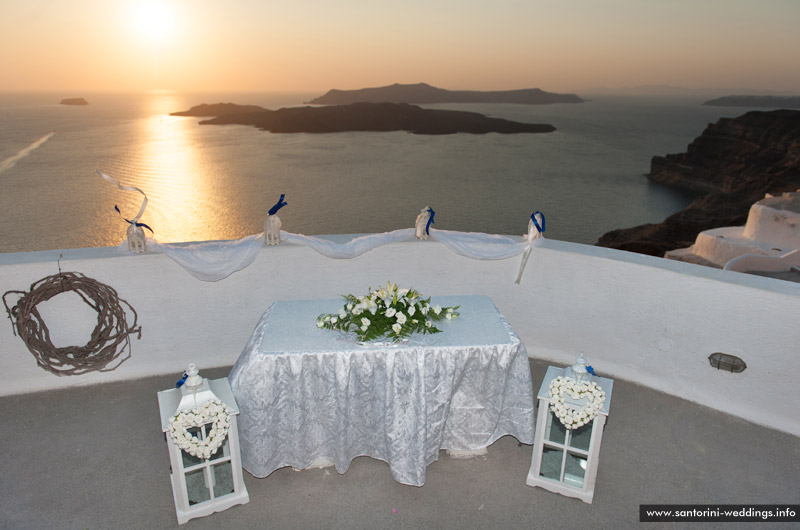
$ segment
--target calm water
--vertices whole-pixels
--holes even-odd
[[[146,192],[150,202],[142,220],[154,229],[159,242],[238,238],[261,231],[266,212],[283,192],[289,204],[280,211],[284,230],[307,234],[380,232],[412,226],[417,213],[428,203],[436,210],[436,228],[506,234],[524,234],[531,210],[545,212],[548,238],[592,244],[607,230],[659,221],[688,204],[690,197],[645,179],[652,156],[682,151],[708,124],[723,116],[738,116],[749,109],[700,106],[705,98],[597,97],[583,104],[540,106],[510,105],[440,105],[436,108],[466,109],[513,120],[553,124],[558,130],[550,134],[422,136],[402,133],[273,134],[244,126],[199,126],[197,118],[171,117],[167,114],[202,103],[229,101],[275,108],[298,105],[320,94],[242,94],[232,95],[157,93],[139,94],[0,94],[0,252],[9,252],[116,245],[123,240],[127,225],[112,208],[117,204],[129,219],[137,213],[141,195],[119,190],[96,175],[97,169]],[[84,96],[91,105],[80,107],[58,105],[62,97]]]

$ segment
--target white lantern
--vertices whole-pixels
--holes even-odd
[[[267,245],[277,245],[281,243],[280,234],[282,224],[280,219],[277,215],[278,210],[289,203],[284,202],[285,194],[281,194],[276,204],[268,211],[268,215],[264,223],[264,243]]]
[[[538,394],[538,411],[532,461],[527,480],[528,485],[541,487],[549,491],[580,499],[588,504],[592,502],[603,430],[609,410],[613,380],[587,374],[585,360],[582,353],[576,364],[566,369],[549,366]],[[589,396],[577,399],[572,396],[575,390]]]
[[[146,251],[146,237],[143,229],[134,222],[130,224],[127,230],[127,240],[129,251],[133,253],[141,253]]]
[[[193,518],[205,516],[224,510],[232,506],[249,502],[249,496],[243,481],[236,415],[239,411],[227,379],[208,380],[200,377],[194,364],[190,364],[186,374],[185,381],[181,387],[158,392],[158,397],[162,428],[166,435],[171,467],[171,480],[178,523],[182,524]]]
[[[430,206],[426,206],[419,213],[415,221],[415,235],[417,239],[426,240],[430,238],[429,229],[430,224],[433,223],[433,217],[435,213]]]
[[[276,245],[280,243],[280,232],[282,224],[280,218],[276,215],[268,215],[265,221],[264,225],[265,245]]]

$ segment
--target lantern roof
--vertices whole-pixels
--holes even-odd
[[[190,410],[207,402],[216,399],[227,405],[230,414],[238,415],[239,411],[227,378],[212,380],[204,379],[202,384],[195,392],[185,386],[177,388],[157,392],[161,417],[162,431],[166,432],[169,427],[169,419],[179,411]]]

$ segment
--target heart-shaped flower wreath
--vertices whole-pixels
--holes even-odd
[[[225,440],[230,426],[230,415],[227,405],[217,400],[211,400],[198,407],[188,410],[180,411],[169,420],[169,432],[170,436],[177,447],[198,458],[207,459],[218,450]],[[201,427],[211,422],[211,428],[203,440],[201,433],[190,433],[188,429],[195,427]]]
[[[550,408],[566,428],[572,430],[591,422],[601,411],[605,403],[605,393],[597,383],[589,381],[577,381],[571,378],[559,376],[552,380],[549,387]],[[574,400],[587,399],[586,404],[581,408],[565,403],[565,393]]]

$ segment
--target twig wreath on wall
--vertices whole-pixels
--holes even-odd
[[[31,284],[30,292],[11,290],[3,294],[3,301],[14,330],[35,357],[39,366],[55,375],[79,375],[93,371],[112,371],[131,356],[130,335],[136,333],[141,339],[141,326],[137,327],[137,313],[128,302],[120,298],[113,288],[81,274],[73,272],[58,273]],[[88,305],[97,312],[97,323],[87,344],[81,347],[77,346],[55,347],[50,339],[50,333],[45,322],[37,309],[37,305],[65,292],[74,291]],[[15,305],[11,308],[5,298],[10,295],[20,295]],[[133,322],[129,325],[127,321],[126,308],[133,314]],[[120,357],[127,348],[127,356]]]

